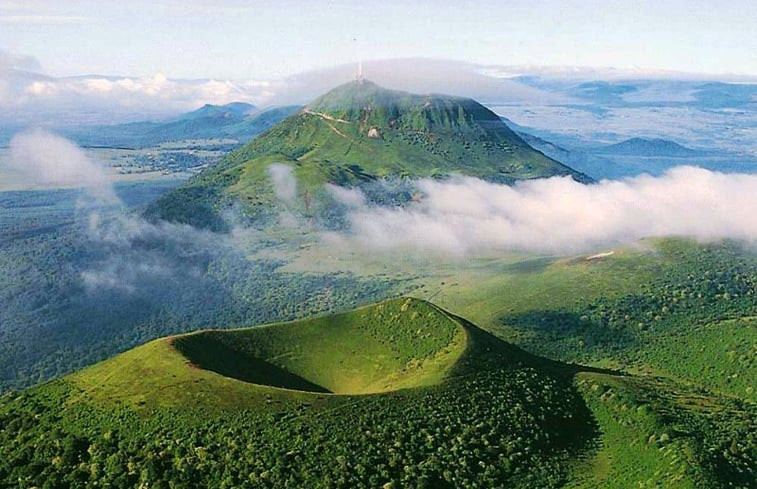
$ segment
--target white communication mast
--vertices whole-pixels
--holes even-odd
[[[358,68],[355,80],[357,84],[362,84],[363,82],[362,60],[359,60],[358,64]]]

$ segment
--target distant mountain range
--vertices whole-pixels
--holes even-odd
[[[82,146],[93,146],[139,148],[154,146],[168,142],[198,139],[230,139],[240,143],[245,142],[268,129],[300,108],[299,106],[278,107],[263,111],[250,104],[237,102],[225,105],[206,105],[196,110],[166,121],[146,121],[113,125],[93,126],[82,126],[63,132]]]
[[[756,162],[748,157],[724,152],[702,150],[689,148],[669,140],[661,139],[631,138],[618,143],[598,146],[569,147],[562,144],[557,144],[545,138],[535,135],[527,128],[512,124],[522,138],[530,145],[544,154],[596,179],[618,179],[643,174],[659,175],[673,167],[683,165],[695,166],[721,172],[753,172]]]
[[[605,157],[596,155],[582,150],[568,149],[535,135],[525,132],[518,131],[518,133],[529,145],[548,156],[560,162],[586,174],[598,180],[604,178],[619,178],[627,175],[616,163]]]
[[[610,154],[632,156],[656,157],[663,156],[677,157],[696,156],[704,156],[706,152],[685,147],[675,142],[663,139],[649,139],[636,137],[617,143],[598,148],[595,152],[599,154]]]

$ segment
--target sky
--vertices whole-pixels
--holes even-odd
[[[90,74],[148,77],[160,73],[170,78],[269,79],[356,60],[417,57],[461,60],[481,64],[506,65],[613,67],[623,69],[668,70],[698,73],[757,75],[757,4],[752,0],[722,0],[716,3],[699,0],[528,0],[496,1],[478,0],[438,1],[425,0],[339,1],[313,0],[309,1],[167,0],[91,1],[0,0],[0,50],[36,59],[43,72],[57,77]]]

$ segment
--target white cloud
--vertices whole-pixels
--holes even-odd
[[[361,207],[366,205],[366,197],[360,189],[352,188],[353,189],[346,188],[329,183],[327,183],[326,186],[327,191],[333,196],[336,201],[350,207]]]
[[[246,80],[193,80],[171,79],[161,72],[145,77],[117,77],[94,75],[58,78],[43,75],[38,62],[32,57],[18,55],[0,50],[0,123],[16,125],[37,124],[71,124],[112,123],[149,118],[165,118],[209,104],[225,104],[233,102],[244,102],[265,106],[274,96],[279,82],[252,79]]]
[[[47,96],[54,95],[58,92],[58,88],[56,84],[52,82],[44,81],[35,81],[27,85],[24,89],[24,93],[29,95],[38,96]]]
[[[133,106],[158,101],[166,103],[171,107],[183,110],[196,108],[206,103],[223,104],[238,101],[256,102],[261,100],[261,93],[270,85],[252,81],[238,82],[215,80],[189,81],[181,80],[169,80],[162,72],[152,76],[140,78],[124,77],[120,78],[104,77],[77,77],[32,81],[25,86],[23,91],[26,95],[40,97],[55,97],[60,98],[81,96],[101,100],[108,99],[120,105]]]
[[[603,181],[595,185],[583,185],[562,177],[521,182],[513,186],[499,185],[472,178],[459,178],[449,181],[420,180],[417,184],[423,196],[421,201],[402,208],[361,207],[349,213],[350,233],[327,237],[378,250],[430,252],[458,256],[521,250],[554,253],[574,253],[648,237],[682,235],[704,240],[728,238],[757,242],[757,175],[723,174],[691,167],[678,167],[659,177],[641,176],[621,181]]]
[[[86,155],[81,149],[66,139],[41,130],[30,130],[15,135],[10,143],[10,155],[6,163],[12,171],[20,174],[28,180],[40,185],[53,187],[66,186],[80,186],[86,188],[92,197],[103,203],[117,203],[117,199],[104,168]]]
[[[11,24],[28,24],[41,25],[68,24],[79,24],[88,22],[92,20],[90,17],[83,16],[61,15],[33,15],[26,14],[22,15],[0,15],[0,23]]]
[[[106,79],[89,79],[84,81],[85,86],[91,91],[101,93],[105,93],[110,92],[113,88],[114,84],[110,81]]]
[[[197,229],[187,225],[163,222],[151,223],[137,216],[120,213],[108,213],[102,218],[97,210],[93,210],[89,216],[89,226],[87,230],[90,246],[103,252],[102,257],[80,272],[81,281],[89,293],[109,291],[132,294],[148,294],[163,290],[172,283],[189,280],[193,283],[201,283],[202,271],[198,267],[206,257],[215,256],[229,252],[232,241],[228,237]]]
[[[267,170],[273,186],[276,197],[282,201],[289,203],[293,202],[296,197],[297,189],[297,182],[293,172],[293,168],[287,165],[275,163],[268,166]]]

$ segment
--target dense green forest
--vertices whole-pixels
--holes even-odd
[[[0,196],[2,236],[0,240],[0,273],[3,277],[0,299],[0,390],[27,386],[72,371],[159,336],[211,326],[228,327],[285,320],[341,310],[374,301],[402,290],[401,279],[368,280],[346,273],[299,274],[280,272],[281,259],[249,259],[246,254],[278,244],[275,240],[258,240],[240,250],[225,237],[197,232],[188,227],[152,226],[122,209],[83,209],[78,205],[83,195],[77,190],[6,192]],[[116,189],[127,208],[136,209],[165,189],[166,183],[129,184]],[[92,230],[92,216],[102,217],[102,224]]]
[[[461,380],[448,388],[435,388],[343,400],[344,404],[325,410],[312,410],[306,402],[290,404],[281,412],[229,411],[210,417],[194,410],[153,412],[147,417],[130,410],[100,412],[78,405],[60,410],[70,393],[61,382],[44,387],[41,391],[3,399],[0,417],[4,429],[0,435],[0,482],[9,487],[76,488],[95,483],[107,487],[216,487],[222,488],[261,487],[494,487],[509,481],[512,487],[554,487],[565,478],[566,448],[580,442],[585,423],[575,419],[577,411],[588,416],[577,394],[531,371],[508,372],[500,371]]]

